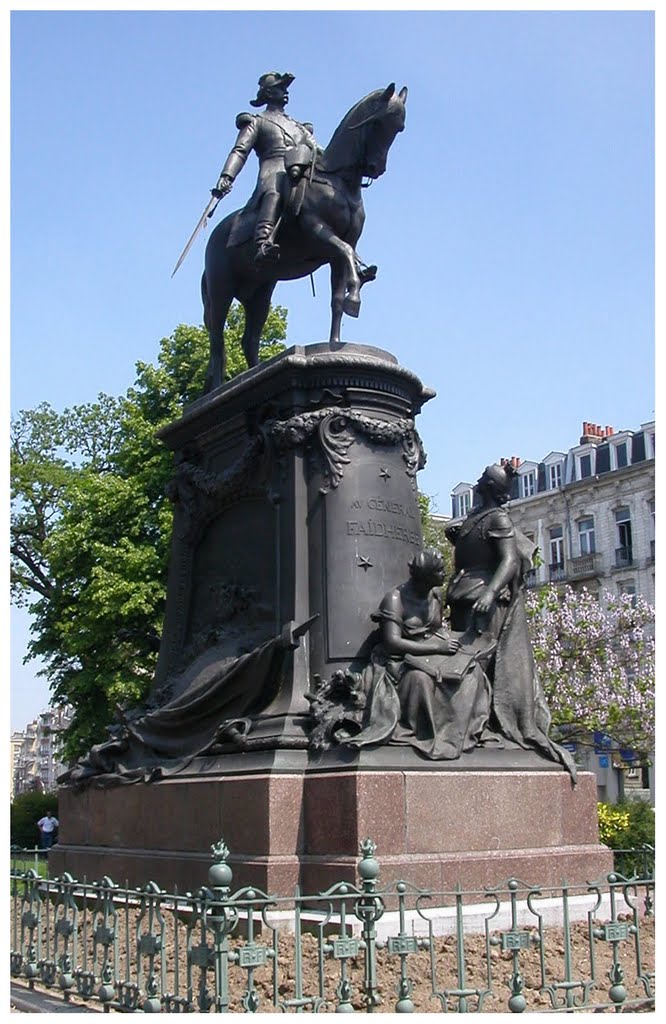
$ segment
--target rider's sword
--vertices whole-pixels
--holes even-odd
[[[218,203],[219,203],[221,196],[212,196],[207,205],[179,258],[170,277],[173,277],[184,260],[200,230],[204,227],[206,222],[213,214]]]

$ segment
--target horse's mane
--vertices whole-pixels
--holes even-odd
[[[349,110],[336,129],[318,161],[318,165],[321,170],[331,173],[352,166],[357,163],[361,153],[363,141],[362,125],[380,106],[380,102],[385,93],[385,89],[378,89],[369,94],[358,102]]]

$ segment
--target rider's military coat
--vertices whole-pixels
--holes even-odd
[[[259,160],[260,168],[256,187],[243,212],[256,211],[267,192],[281,195],[285,176],[285,155],[291,148],[306,146],[315,152],[317,144],[312,133],[312,125],[299,123],[280,111],[266,111],[258,114],[240,113],[235,122],[240,132],[221,172],[221,176],[227,175],[233,180],[243,168],[250,153],[254,150]],[[247,232],[241,216],[232,230],[228,244],[240,244]]]

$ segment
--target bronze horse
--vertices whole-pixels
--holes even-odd
[[[231,303],[236,298],[246,311],[242,348],[249,367],[257,365],[261,333],[268,315],[272,294],[278,281],[302,278],[327,263],[331,268],[331,300],[332,316],[329,344],[339,344],[342,315],[359,316],[361,285],[374,277],[375,267],[365,271],[354,249],[363,229],[365,217],[361,191],[365,178],[375,179],[385,173],[389,148],[405,124],[407,88],[397,93],[394,84],[366,96],[351,109],[339,125],[326,148],[318,153],[314,167],[306,172],[299,212],[295,217],[285,210],[279,227],[280,259],[274,263],[256,264],[250,231],[247,242],[229,247],[227,243],[233,223],[244,211],[231,212],[213,231],[206,248],[202,290],[204,322],[210,337],[210,357],[205,390],[209,391],[225,382],[224,327]]]

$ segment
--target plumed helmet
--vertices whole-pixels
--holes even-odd
[[[294,80],[294,76],[290,73],[270,72],[261,76],[258,81],[258,92],[256,98],[250,101],[250,105],[257,107],[263,106],[267,101],[267,91],[278,84],[288,88]]]

